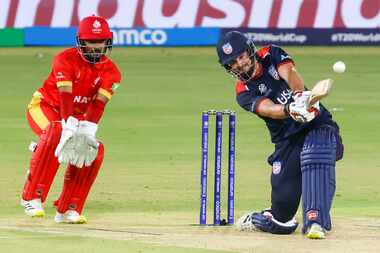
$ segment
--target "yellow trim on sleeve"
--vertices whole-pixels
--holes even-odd
[[[110,92],[102,88],[101,87],[98,91],[98,93],[104,96],[109,99],[111,99],[112,95]]]
[[[72,87],[72,82],[70,81],[59,81],[55,84],[57,84],[57,87]]]
[[[40,106],[41,98],[41,93],[37,92],[35,92],[32,97],[32,99],[28,107],[29,112],[33,120],[40,128],[40,129],[44,129],[48,126],[49,122],[48,118],[45,115],[42,110]]]

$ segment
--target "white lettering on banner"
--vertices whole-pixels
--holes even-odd
[[[138,26],[150,28],[198,27],[237,27],[246,26],[250,28],[268,28],[273,15],[277,16],[277,6],[281,6],[278,15],[278,24],[274,24],[274,28],[293,28],[297,26],[299,21],[304,22],[314,21],[313,28],[331,28],[339,26],[350,28],[378,28],[380,24],[380,13],[378,1],[374,0],[256,0],[132,0],[114,0],[110,1],[100,0],[55,0],[53,4],[45,4],[46,0],[0,0],[0,28],[6,27],[8,23],[13,27],[20,28],[33,26],[37,23],[47,23],[46,17],[52,16],[50,27],[68,27],[77,25],[77,20],[89,15],[107,13],[107,18],[111,27],[128,28]],[[370,17],[364,16],[366,11],[374,14]],[[170,16],[163,14],[163,8],[169,12]],[[306,19],[299,18],[306,15],[314,15]],[[311,24],[300,23],[301,28]],[[99,7],[103,8],[101,13],[98,13]],[[79,17],[74,16],[77,12]],[[310,10],[316,8],[315,12]],[[220,13],[225,13],[221,17]]]
[[[1,1],[0,2],[0,28],[2,28],[6,27],[7,20],[9,11],[10,4],[10,0],[3,0]]]
[[[175,13],[171,16],[167,17],[162,14],[162,8],[164,0],[145,0],[143,8],[142,15],[144,22],[147,27],[171,28],[174,27],[193,27],[195,23],[197,12],[199,8],[199,0],[183,1],[183,0],[179,2],[179,5]]]
[[[66,27],[70,26],[74,8],[74,0],[56,0],[54,6],[52,19],[51,24],[52,27]],[[61,10],[66,10],[64,11]]]
[[[108,19],[109,25],[112,27],[132,27],[135,18],[137,6],[138,4],[138,0],[117,0],[117,8],[116,12],[112,17]],[[80,0],[78,11],[78,15],[80,20],[87,16],[95,14],[98,15],[98,7],[101,1],[102,0]]]
[[[361,9],[361,4],[362,6],[364,0],[358,1],[347,0],[343,0],[341,9],[342,11],[342,18],[344,23],[346,27],[351,28],[370,28],[379,27],[380,25],[380,10],[377,14],[377,15],[370,19],[368,19],[362,16]]]
[[[25,27],[29,27],[34,25],[34,21],[35,21],[37,7],[40,1],[38,0],[20,0],[18,6],[14,27],[18,28]]]
[[[358,33],[336,33],[331,35],[331,41],[334,42],[344,42],[348,43],[353,42],[380,42],[380,33],[372,33],[368,34]]]
[[[112,27],[119,27],[123,28],[128,27],[133,27],[133,23],[135,18],[137,6],[138,4],[138,0],[118,0],[118,7],[116,13],[112,18],[108,19],[109,25]]]
[[[273,0],[268,0],[266,1],[255,1],[253,2],[250,16],[249,20],[248,27],[265,28],[269,27],[269,22],[272,10]]]
[[[140,31],[133,29],[124,30],[126,29],[122,29],[118,30],[112,30],[114,35],[114,44],[117,45],[161,45],[167,42],[167,35],[165,31],[161,30],[155,30],[145,29]]]
[[[307,35],[297,35],[294,33],[282,33],[278,34],[268,33],[246,33],[249,38],[256,42],[269,42],[267,41],[276,42],[295,42],[301,44],[305,43],[307,39]]]
[[[282,28],[295,28],[297,25],[298,19],[300,15],[300,8],[303,2],[303,0],[283,0],[283,1],[279,18],[278,22],[277,27]]]
[[[333,27],[335,17],[337,12],[336,13],[337,7],[337,0],[319,0],[318,3],[317,11],[316,16],[314,23],[314,27],[317,28],[329,28]]]
[[[98,15],[98,6],[101,0],[81,0],[79,1],[78,10],[78,16],[79,20],[83,19],[83,18],[94,14],[97,15]]]
[[[241,26],[244,20],[245,16],[245,10],[242,5],[238,3],[231,0],[208,0],[208,4],[214,8],[219,10],[225,13],[225,18],[220,18],[204,17],[201,26],[216,27],[237,27]]]

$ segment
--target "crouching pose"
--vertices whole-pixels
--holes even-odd
[[[335,189],[335,162],[343,157],[343,147],[339,133],[339,128],[326,108],[318,102],[308,109],[307,102],[311,92],[306,91],[302,80],[295,68],[294,62],[290,56],[278,46],[270,45],[257,51],[252,41],[240,32],[233,31],[228,33],[218,42],[217,49],[219,62],[227,71],[238,79],[236,86],[237,103],[247,111],[255,114],[265,122],[275,147],[274,153],[269,156],[268,161],[272,167],[271,182],[271,208],[258,212],[252,212],[240,218],[236,225],[242,230],[258,230],[275,234],[290,234],[294,232],[298,225],[294,218],[302,196],[303,218],[303,226],[302,231],[308,238],[315,239],[325,238],[326,231],[331,229],[330,209],[332,205]]]
[[[26,214],[33,217],[43,217],[45,214],[43,206],[60,163],[67,163],[62,192],[55,202],[56,210],[55,221],[59,223],[86,223],[86,218],[81,214],[90,189],[96,178],[103,161],[104,151],[104,145],[96,139],[97,125],[103,114],[106,104],[112,96],[121,78],[120,72],[116,66],[108,57],[112,48],[112,35],[107,22],[103,17],[91,16],[83,19],[79,24],[77,36],[77,48],[70,48],[58,54],[54,59],[51,72],[41,88],[36,91],[33,95],[27,111],[27,119],[31,128],[39,137],[38,144],[34,147],[27,178],[23,190],[21,204],[25,209]]]

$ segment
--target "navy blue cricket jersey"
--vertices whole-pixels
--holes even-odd
[[[240,106],[246,110],[254,113],[264,120],[270,133],[272,142],[276,144],[281,142],[286,139],[299,133],[308,128],[316,127],[323,124],[336,125],[327,109],[320,104],[320,115],[309,123],[300,123],[295,121],[290,117],[283,119],[273,119],[268,117],[264,117],[257,114],[257,108],[261,100],[267,98],[276,104],[287,104],[293,102],[292,91],[285,80],[280,77],[278,71],[278,67],[282,64],[292,62],[294,65],[292,58],[283,50],[281,48],[274,45],[270,45],[259,50],[256,54],[256,59],[263,67],[261,75],[245,83],[239,80],[236,85],[237,101]]]

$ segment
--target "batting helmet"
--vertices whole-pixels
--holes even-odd
[[[80,21],[77,32],[77,47],[80,53],[86,61],[95,64],[107,59],[108,58],[103,57],[111,53],[113,40],[113,34],[110,29],[107,21],[103,17],[92,15],[94,16],[89,16]],[[92,47],[87,44],[91,43],[105,43],[101,46]]]
[[[218,59],[219,63],[225,68],[227,72],[240,79],[243,81],[247,81],[251,78],[253,73],[255,69],[255,57],[256,49],[254,44],[252,40],[247,37],[242,33],[237,31],[230,31],[223,36],[219,41],[217,45],[217,49]],[[231,68],[232,65],[240,55],[246,51],[251,60],[251,65],[249,71],[243,72],[237,72]]]

